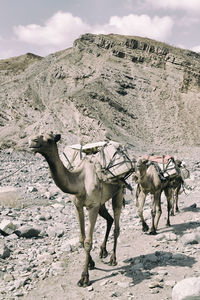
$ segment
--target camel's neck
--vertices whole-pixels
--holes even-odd
[[[143,168],[139,168],[138,180],[140,184],[143,188],[143,189],[147,191],[152,192],[161,188],[161,181],[157,171],[153,165],[148,166],[150,167],[143,166]]]
[[[55,183],[63,192],[71,194],[76,194],[81,192],[82,191],[81,176],[81,172],[77,172],[75,173],[71,172],[64,166],[62,161],[61,161],[58,153],[58,149],[53,149],[55,150],[50,153],[46,154],[43,155],[48,163],[50,169],[51,175]]]
[[[140,181],[141,180],[145,179],[145,178],[147,174],[147,172],[146,174],[147,170],[146,166],[142,168],[138,168],[138,173]]]

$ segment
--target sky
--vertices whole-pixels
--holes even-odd
[[[74,40],[80,37],[83,33],[106,34],[111,33],[151,38],[178,47],[200,52],[200,0],[33,0],[0,0],[0,59],[10,58],[10,57],[22,55],[29,52],[42,56],[61,50],[72,47]]]

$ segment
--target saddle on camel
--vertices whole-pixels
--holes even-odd
[[[163,156],[155,155],[145,155],[141,157],[143,158],[141,159],[145,159],[148,161],[147,164],[151,164],[155,165],[156,168],[159,173],[160,178],[161,180],[165,180],[167,179],[171,180],[175,177],[179,175],[180,175],[180,170],[176,161],[173,156],[167,155],[161,155]]]
[[[72,170],[76,168],[84,157],[89,157],[91,161],[95,164],[96,173],[99,179],[99,180],[115,184],[119,181],[123,181],[125,185],[128,189],[132,190],[131,186],[126,181],[131,174],[135,171],[135,165],[136,161],[134,158],[130,158],[130,154],[125,146],[117,142],[113,141],[101,141],[103,142],[89,143],[84,145],[78,144],[73,145],[65,147],[62,159],[67,168]]]

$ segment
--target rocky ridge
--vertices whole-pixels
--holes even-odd
[[[43,58],[28,54],[22,57],[14,58],[0,62],[1,69],[0,76],[0,98],[2,110],[0,117],[1,131],[0,135],[1,147],[14,147],[22,149],[27,145],[28,136],[39,131],[58,131],[63,134],[65,143],[98,141],[107,138],[128,143],[140,150],[145,148],[154,151],[160,148],[165,149],[178,149],[184,146],[199,146],[199,125],[198,121],[200,117],[199,101],[200,75],[199,71],[200,55],[194,52],[173,47],[153,40],[136,37],[113,35],[99,35],[85,34],[75,41],[73,47],[53,54]]]

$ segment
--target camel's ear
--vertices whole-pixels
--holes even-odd
[[[60,134],[56,134],[54,138],[54,140],[56,143],[61,139],[61,135]]]

